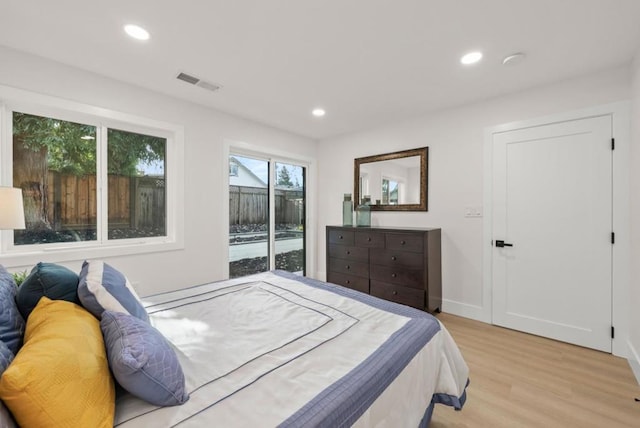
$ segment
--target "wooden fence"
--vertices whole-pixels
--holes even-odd
[[[108,217],[110,227],[153,228],[165,228],[165,179],[155,177],[133,177],[113,175],[108,176]],[[96,224],[97,216],[97,189],[95,176],[84,176],[66,175],[55,172],[49,172],[48,180],[49,194],[47,198],[47,220],[57,229],[61,226],[72,228],[80,228]]]
[[[110,227],[130,228],[165,228],[165,179],[152,177],[133,177],[109,175],[108,180],[109,191],[108,198],[108,219]],[[60,174],[56,172],[49,172],[46,218],[58,230],[61,226],[78,229],[97,224],[97,189],[95,176],[80,176]],[[263,224],[267,222],[268,210],[268,198],[267,189],[241,186],[229,186],[230,224]],[[275,224],[303,224],[304,214],[304,201],[303,192],[299,190],[287,190],[275,189]]]
[[[262,188],[239,186],[229,186],[229,217],[230,225],[245,224],[263,224],[267,223],[268,213],[268,193],[266,188]],[[303,224],[304,216],[304,199],[303,192],[299,190],[287,190],[275,189],[275,224]]]

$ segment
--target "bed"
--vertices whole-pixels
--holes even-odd
[[[434,406],[439,403],[461,409],[465,401],[468,381],[468,369],[454,341],[441,323],[429,314],[338,286],[280,271],[273,271],[142,298],[151,323],[174,345],[185,376],[189,400],[180,406],[156,407],[128,394],[121,394],[116,401],[115,426],[124,428],[158,426],[185,427],[219,426],[224,427],[274,426],[289,427],[315,426],[396,427],[428,426]]]

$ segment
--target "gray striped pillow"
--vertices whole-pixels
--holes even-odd
[[[146,311],[135,291],[126,277],[113,267],[102,261],[85,261],[79,276],[78,293],[79,300],[86,309],[99,319],[102,317],[102,313],[106,310],[129,314],[148,323],[149,319]]]

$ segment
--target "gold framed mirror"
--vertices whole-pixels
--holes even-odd
[[[428,211],[427,203],[428,197],[427,191],[428,171],[428,147],[414,149],[359,158],[354,159],[354,202],[356,206],[366,197],[370,198],[369,204],[372,211]]]

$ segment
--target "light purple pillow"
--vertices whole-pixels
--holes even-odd
[[[0,377],[2,374],[14,359],[14,354],[4,342],[0,341]]]
[[[24,331],[25,329],[25,322],[19,311],[16,301],[17,288],[12,275],[6,271],[4,267],[0,264],[0,339],[14,355],[16,354],[22,345]]]
[[[0,427],[5,428],[16,428],[17,426],[11,414],[4,404],[0,401]]]
[[[12,352],[4,342],[0,341],[0,376],[14,359],[14,355]],[[17,426],[14,421],[12,416],[8,410],[0,400],[0,428],[14,428]]]
[[[171,345],[160,332],[146,322],[128,314],[106,310],[102,313],[101,326],[110,367],[117,382],[126,390],[132,394],[152,404],[160,406],[170,406],[182,404],[188,400],[189,396],[185,389],[185,378],[177,357]]]

